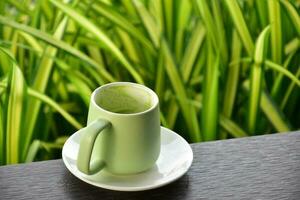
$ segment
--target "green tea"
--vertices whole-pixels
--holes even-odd
[[[103,89],[96,99],[96,103],[102,108],[108,111],[116,113],[125,114],[130,114],[142,112],[148,110],[152,105],[152,100],[151,96],[148,92],[137,87],[119,86],[113,86]]]

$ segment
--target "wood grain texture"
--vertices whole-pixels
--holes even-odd
[[[194,162],[189,172],[177,181],[164,187],[152,190],[140,192],[116,192],[91,186],[79,180],[69,173],[63,164],[62,160],[46,161],[27,164],[0,167],[0,200],[35,199],[106,199],[174,199],[176,200],[193,199],[276,199],[285,200],[300,199],[300,132],[292,132],[294,133],[267,135],[248,138],[192,144],[194,155]]]

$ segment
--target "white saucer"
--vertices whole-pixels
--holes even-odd
[[[62,156],[64,163],[70,172],[75,176],[85,182],[95,186],[112,190],[125,191],[138,191],[151,189],[163,186],[176,180],[186,173],[192,164],[193,154],[191,147],[182,137],[167,128],[161,127],[161,152],[155,166],[149,170],[135,175],[114,175],[104,170],[94,175],[89,176],[82,173],[77,169],[76,162],[79,146],[80,136],[79,132],[74,133],[66,142],[63,147]]]

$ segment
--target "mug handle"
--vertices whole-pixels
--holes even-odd
[[[79,130],[81,135],[79,150],[77,158],[77,168],[82,172],[88,175],[91,175],[96,173],[100,171],[104,166],[104,161],[98,159],[90,163],[91,159],[92,152],[96,138],[102,131],[102,130],[111,126],[111,124],[109,121],[102,119],[97,119],[92,122],[84,128],[83,128]]]

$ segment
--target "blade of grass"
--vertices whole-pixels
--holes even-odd
[[[300,37],[300,17],[297,10],[293,6],[290,1],[284,0],[280,0],[280,2],[286,10],[287,15],[289,16],[297,32],[299,37]]]
[[[103,55],[102,55],[97,47],[90,45],[88,45],[87,48],[89,54],[91,58],[101,65],[104,66],[105,66]]]
[[[195,62],[198,54],[199,52],[205,36],[205,30],[203,26],[199,23],[198,22],[190,38],[190,40],[187,47],[186,48],[182,61],[180,65],[182,65],[180,67],[183,75],[183,79],[185,83],[188,82]]]
[[[41,141],[39,140],[34,140],[31,144],[29,148],[28,153],[26,156],[25,162],[27,163],[29,162],[33,162],[38,152],[41,147]]]
[[[193,142],[199,142],[201,139],[200,131],[199,126],[197,120],[197,116],[195,110],[192,106],[186,104],[180,99],[187,99],[187,95],[181,78],[177,69],[166,41],[162,40],[162,49],[165,59],[165,69],[170,80],[172,85],[173,89],[178,97],[180,98],[178,102],[182,111],[184,118],[189,130],[190,137]]]
[[[293,80],[289,85],[287,90],[286,91],[282,101],[280,105],[280,109],[283,110],[284,110],[285,107],[289,99],[289,97],[296,84]],[[296,78],[299,78],[300,76],[300,67],[299,67],[297,72],[296,73]]]
[[[179,109],[178,104],[175,98],[172,98],[169,103],[167,111],[166,121],[169,127],[172,129],[174,128],[176,120],[178,115]]]
[[[5,149],[6,145],[5,142],[6,138],[4,130],[4,128],[5,124],[4,126],[3,111],[4,113],[3,106],[4,106],[2,100],[0,102],[0,166],[5,164],[5,159],[6,161],[5,157],[6,147]],[[1,91],[0,96],[4,93],[3,92],[7,92],[3,90],[4,91]]]
[[[251,135],[255,132],[258,109],[260,104],[260,97],[262,88],[261,87],[263,72],[263,63],[265,58],[268,45],[268,40],[270,28],[270,26],[268,26],[261,32],[257,40],[256,45],[254,56],[254,63],[251,69],[250,86],[249,102],[248,123],[248,129]]]
[[[219,44],[218,43],[217,39],[218,39],[216,35],[217,34],[216,27],[214,24],[214,21],[211,13],[209,9],[209,7],[206,1],[207,0],[196,0],[197,9],[198,9],[202,19],[203,19],[207,33],[207,37],[209,37],[212,42],[213,46],[217,48]]]
[[[77,120],[62,108],[57,103],[47,96],[34,90],[30,88],[28,88],[28,95],[37,99],[41,101],[51,107],[58,112],[72,125],[77,129],[79,129],[83,127]]]
[[[99,73],[107,80],[111,82],[114,82],[115,80],[112,76],[104,67],[100,65],[80,51],[75,48],[71,46],[67,43],[57,39],[52,36],[51,35],[37,29],[27,26],[23,24],[20,24],[0,15],[0,23],[3,24],[10,26],[19,30],[23,31],[52,45],[69,53],[73,55],[83,61],[84,61],[99,70]],[[104,83],[103,81],[102,84]]]
[[[20,147],[21,143],[21,135],[24,127],[24,115],[26,107],[26,101],[27,97],[26,88],[26,84],[24,79],[22,73],[15,63],[13,65],[10,74],[8,85],[6,104],[4,107],[7,109],[5,113],[6,113],[5,123],[6,129],[5,127],[6,137],[6,164],[13,164],[17,163],[21,161],[21,153],[22,151]]]
[[[11,68],[12,68],[12,64],[10,58],[2,51],[1,50],[3,50],[4,49],[0,47],[0,64],[1,74],[2,76],[8,74]]]
[[[232,114],[236,97],[239,78],[240,65],[241,64],[237,63],[228,67],[228,71],[226,83],[225,88],[223,106],[222,112],[224,116],[230,119]],[[242,45],[235,29],[233,33],[231,57],[231,61],[239,60],[241,56],[242,50]],[[222,132],[220,136],[221,140],[226,138],[226,133]]]
[[[276,104],[275,103],[270,96],[265,93],[262,93],[261,100],[261,108],[267,117],[273,125],[278,132],[286,132],[290,131],[290,127],[288,123],[285,122],[283,114]]]
[[[55,57],[57,53],[57,48],[50,46],[49,46],[45,48],[45,54],[50,56],[50,58],[47,56],[43,56],[39,65],[43,67],[38,67],[37,74],[36,72],[35,78],[32,85],[32,88],[42,93],[45,93],[46,88],[48,84],[53,67],[53,61],[52,57]],[[34,99],[29,99],[28,104],[31,108],[31,112],[27,112],[26,117],[26,129],[27,133],[25,138],[23,138],[24,143],[22,144],[23,153],[22,157],[24,160],[28,150],[33,137],[34,131],[35,126],[38,119],[38,115],[40,110],[41,104],[41,102]],[[67,23],[67,18],[64,18],[59,25],[56,30],[53,36],[54,37],[59,40],[63,37]]]
[[[247,137],[248,135],[245,131],[234,122],[228,118],[221,114],[219,117],[219,122],[222,128],[223,128],[234,137],[237,138],[243,137]]]
[[[82,80],[70,69],[73,69],[64,62],[60,60],[57,60],[56,62],[60,67],[64,69],[66,74],[65,76],[77,89],[77,93],[78,93],[85,104],[87,106],[89,105],[90,97],[92,91],[87,84],[86,81]]]
[[[28,34],[24,32],[19,32],[19,35],[23,37],[28,44],[33,47],[36,51],[41,52],[43,51],[43,47],[36,41],[38,40],[35,40],[35,38]]]
[[[148,6],[149,8],[149,13],[153,16],[155,24],[158,26],[157,31],[158,33],[162,33],[164,29],[165,24],[163,6],[163,2],[160,0],[149,0]]]
[[[114,9],[114,7],[106,5],[106,4],[100,1],[98,1],[96,5],[95,3],[92,7],[95,11],[109,20],[116,25],[121,28],[128,33],[137,40],[140,41],[151,54],[155,54],[155,50],[153,46],[149,40],[140,32],[140,30],[135,27],[127,18],[122,16],[118,11]]]
[[[172,50],[173,48],[173,30],[174,26],[173,28],[174,17],[175,18],[173,11],[174,11],[174,5],[175,1],[171,0],[163,0],[162,2],[161,0],[163,7],[164,14],[165,24],[164,22],[165,27],[166,37],[169,45]]]
[[[281,22],[280,5],[278,0],[268,0],[269,19],[271,26],[270,37],[271,35],[271,46],[272,60],[276,63],[281,64],[282,60],[282,39]]]
[[[289,71],[280,65],[277,64],[272,62],[273,61],[266,60],[265,62],[266,66],[267,66],[283,74],[289,78],[290,78],[290,80],[294,82],[300,87],[300,80],[294,75]]]
[[[261,23],[261,27],[266,27],[267,25],[267,12],[266,14],[267,6],[268,1],[267,3],[267,1],[255,0],[255,5],[256,3],[257,10],[259,17],[259,22]]]
[[[204,77],[203,90],[202,88],[203,98],[202,116],[201,120],[202,120],[201,126],[203,134],[204,140],[205,141],[215,140],[217,136],[218,112],[218,82],[220,59],[218,54],[215,56],[211,45],[208,45],[208,55],[207,62],[206,64],[204,73],[205,73]]]
[[[262,90],[261,95],[260,107],[268,119],[276,129],[279,132],[285,132],[290,130],[289,124],[290,123],[286,122],[286,119],[283,114],[275,103],[264,90],[263,92]],[[249,82],[247,79],[243,84],[243,88],[247,91],[249,91]]]
[[[164,58],[162,50],[160,49],[158,56],[157,67],[156,79],[155,84],[155,91],[159,97],[159,99],[163,99],[164,90],[165,82],[165,78],[164,61],[165,63]]]
[[[229,65],[227,79],[225,87],[224,99],[223,108],[223,115],[226,117],[230,118],[232,114],[234,104],[235,100],[238,83],[239,77],[239,73],[240,63],[236,63],[230,66]],[[240,59],[242,51],[242,45],[236,31],[234,31],[233,34],[232,44],[231,61],[232,62]]]
[[[254,44],[249,31],[246,24],[244,17],[243,18],[242,12],[236,0],[225,0],[225,2],[230,13],[233,21],[241,39],[246,50],[249,56],[252,56],[254,52]]]
[[[155,22],[153,18],[149,12],[147,10],[143,4],[143,3],[137,0],[133,0],[133,3],[144,25],[144,26],[148,33],[155,47],[158,47],[159,45],[160,33],[158,27]]]
[[[178,17],[176,21],[177,25],[176,26],[177,32],[176,30],[175,43],[175,50],[176,60],[179,61],[181,60],[184,48],[184,35],[186,27],[190,19],[192,10],[191,3],[190,1],[179,1],[178,4],[178,13],[177,15]]]
[[[295,38],[290,41],[290,42],[285,45],[284,52],[285,55],[288,55],[293,52],[297,51],[300,47],[300,36],[299,38]]]
[[[275,99],[277,99],[279,95],[280,90],[282,85],[283,75],[282,73],[281,73],[277,75],[271,90],[271,96]],[[290,63],[295,53],[291,53],[285,61],[283,66],[286,70],[288,67],[288,66]]]
[[[137,82],[143,84],[143,80],[142,78],[135,69],[128,61],[122,53],[118,48],[102,30],[90,21],[85,17],[81,15],[75,10],[71,7],[66,4],[60,3],[59,1],[55,0],[49,0],[50,2],[72,18],[75,21],[83,28],[93,34],[96,39],[100,42],[104,44],[107,48],[120,62],[128,71],[133,77]]]
[[[117,28],[117,32],[123,44],[125,51],[130,59],[135,63],[140,63],[139,57],[135,46],[133,41],[127,33],[122,30]]]
[[[227,63],[228,61],[228,51],[226,39],[224,24],[223,19],[222,12],[220,6],[221,1],[217,1],[213,0],[212,3],[212,7],[213,11],[214,21],[216,29],[216,35],[218,43],[218,48],[220,49],[220,53],[222,61],[222,63]]]

